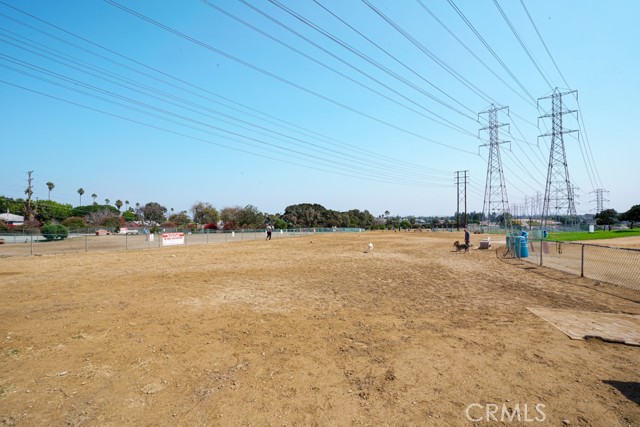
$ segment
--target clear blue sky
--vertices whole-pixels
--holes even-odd
[[[54,182],[53,200],[78,205],[77,188],[84,188],[83,205],[96,192],[99,201],[129,200],[132,204],[156,201],[177,211],[188,208],[196,201],[208,201],[218,208],[251,204],[268,213],[282,212],[289,204],[312,202],[335,210],[368,209],[376,216],[387,210],[400,215],[451,215],[455,210],[454,170],[469,170],[468,210],[482,211],[486,169],[486,133],[477,133],[486,123],[476,115],[492,105],[509,106],[510,116],[500,113],[498,121],[512,125],[501,129],[502,153],[509,203],[519,203],[545,189],[549,142],[537,138],[549,129],[537,117],[550,111],[549,100],[536,109],[535,99],[548,95],[554,87],[578,90],[579,102],[567,95],[566,108],[581,110],[584,128],[570,115],[565,116],[565,129],[581,129],[579,141],[574,134],[564,137],[571,180],[578,188],[578,213],[593,211],[594,188],[608,189],[606,206],[622,211],[639,202],[637,162],[640,157],[636,121],[640,91],[638,53],[640,1],[523,1],[561,73],[554,66],[519,0],[497,2],[535,61],[536,67],[517,40],[493,0],[452,1],[518,81],[511,77],[446,0],[382,0],[252,1],[87,1],[0,0],[0,112],[2,119],[0,195],[23,198],[28,170],[34,170],[34,198],[47,198],[46,181]]]

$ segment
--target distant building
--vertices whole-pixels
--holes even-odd
[[[4,222],[5,224],[10,225],[23,225],[24,223],[24,217],[19,215],[15,215],[7,212],[7,213],[0,214],[0,220]]]

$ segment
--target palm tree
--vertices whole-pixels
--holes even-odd
[[[77,191],[79,195],[80,202],[80,206],[82,206],[81,200],[82,196],[85,192],[86,191],[82,188],[79,188]]]
[[[96,198],[98,197],[96,193],[94,193],[90,196],[93,198],[93,203],[94,205],[98,204],[96,202]]]
[[[126,211],[130,208],[129,207],[130,202],[127,200],[125,200],[125,209]]]
[[[110,204],[110,199],[106,198],[105,200],[105,204],[108,205]]]
[[[47,182],[46,184],[48,188],[48,200],[50,200],[50,194],[53,189],[54,189],[55,185],[53,182]]]
[[[123,204],[123,202],[119,199],[115,201],[115,205],[117,208],[119,212]]]

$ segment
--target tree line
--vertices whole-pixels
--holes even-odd
[[[187,210],[177,212],[156,202],[139,203],[131,204],[128,200],[122,201],[117,199],[112,206],[109,199],[104,199],[104,204],[97,202],[97,194],[93,193],[93,204],[75,206],[59,203],[52,200],[34,200],[0,196],[0,212],[11,212],[25,217],[25,224],[22,228],[35,229],[47,224],[61,224],[72,229],[78,229],[90,227],[102,227],[119,228],[125,226],[142,226],[172,228],[187,230],[210,229],[259,229],[270,223],[275,229],[300,228],[316,228],[347,227],[369,229],[404,229],[454,227],[458,224],[462,226],[464,221],[459,215],[457,223],[455,216],[407,217],[391,216],[389,210],[375,218],[367,209],[363,211],[356,209],[341,211],[328,209],[319,204],[304,203],[287,206],[283,213],[273,214],[262,212],[254,205],[224,207],[219,209],[207,202],[197,201]],[[611,226],[621,221],[627,221],[631,228],[640,221],[640,205],[634,205],[627,212],[619,213],[612,209],[607,209],[595,215],[597,225]],[[467,216],[468,224],[479,223],[485,217],[479,212],[470,212]],[[0,221],[0,230],[5,230],[10,227]],[[501,217],[495,217],[495,222],[502,222]],[[81,201],[84,190],[78,193]]]
[[[631,229],[633,229],[635,223],[640,223],[640,204],[632,206],[627,212],[618,213],[615,209],[607,209],[602,211],[595,215],[596,223],[597,225],[608,226],[611,230],[611,226],[623,221],[627,221]]]
[[[112,206],[109,199],[105,199],[105,204],[98,203],[94,194],[93,204],[74,206],[56,202],[52,200],[40,200],[36,201],[0,196],[0,212],[10,212],[25,217],[25,224],[17,228],[35,229],[47,224],[60,224],[72,229],[92,227],[104,227],[119,228],[125,226],[142,226],[183,229],[187,230],[210,229],[259,229],[270,223],[275,229],[329,227],[351,227],[369,229],[374,228],[375,218],[370,212],[354,209],[344,212],[328,209],[318,204],[305,203],[287,206],[284,212],[273,214],[262,212],[254,205],[224,207],[218,210],[211,203],[198,201],[193,204],[190,209],[177,212],[157,202],[139,203],[132,204],[118,200]],[[12,227],[0,222],[0,228],[5,230]],[[79,191],[80,201],[84,191]]]

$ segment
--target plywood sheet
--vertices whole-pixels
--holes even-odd
[[[547,321],[573,339],[583,339],[593,337],[599,338],[605,341],[622,343],[630,345],[640,346],[640,315],[607,313],[603,312],[593,312],[575,311],[533,307],[528,307],[528,310]]]

